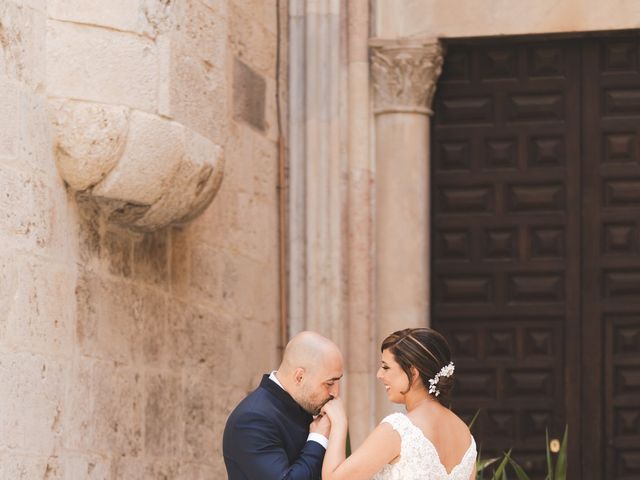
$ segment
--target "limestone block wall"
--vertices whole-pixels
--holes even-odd
[[[521,0],[516,2],[509,0],[464,0],[456,2],[455,9],[448,0],[375,0],[375,36],[386,38],[419,36],[442,37],[461,37],[532,34],[627,29],[640,28],[640,3],[634,0],[612,0],[605,2],[597,0]]]
[[[228,412],[278,360],[278,256],[276,72],[277,24],[276,0],[1,0],[0,5],[0,479],[22,480],[55,479],[225,479],[221,450],[221,433]],[[110,221],[95,202],[65,186],[56,165],[55,128],[48,116],[52,102],[107,104],[175,121],[225,150],[225,175],[215,200],[198,218],[179,227],[168,227],[149,233],[135,232]],[[102,68],[95,68],[95,57],[103,58]]]
[[[226,64],[224,53],[226,23],[224,2],[210,3],[156,0],[125,2],[115,5],[109,2],[52,0],[48,2],[46,73],[47,91],[49,95],[54,147],[61,175],[71,188],[93,197],[112,221],[141,231],[151,231],[192,218],[206,208],[218,190],[223,172],[223,157],[219,143],[222,123],[214,114],[224,107],[225,83],[219,80]]]

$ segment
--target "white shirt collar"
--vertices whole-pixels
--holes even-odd
[[[269,379],[273,381],[275,383],[281,388],[286,391],[285,389],[276,376],[277,371],[272,371],[270,375],[269,374]]]

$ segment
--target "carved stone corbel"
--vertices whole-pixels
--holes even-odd
[[[443,60],[443,49],[441,43],[434,39],[427,40],[407,39],[394,40],[372,39],[370,43],[371,51],[371,67],[374,92],[374,110],[375,114],[397,112],[406,112],[432,114],[431,106],[438,78],[441,72]]]
[[[120,106],[71,100],[51,99],[49,105],[57,167],[62,177],[72,190],[92,199],[106,212],[109,220],[134,230],[153,231],[171,224],[185,222],[196,216],[211,203],[221,184],[224,164],[221,148],[210,140],[179,123],[160,116]]]

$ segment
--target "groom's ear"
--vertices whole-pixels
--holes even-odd
[[[294,379],[296,384],[299,385],[301,382],[304,376],[305,372],[304,368],[300,367],[299,367],[295,369],[294,374]]]

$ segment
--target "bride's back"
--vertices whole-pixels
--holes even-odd
[[[419,428],[437,451],[440,461],[448,473],[457,465],[458,465],[468,450],[471,442],[471,434],[466,424],[456,415],[448,409],[435,402],[429,402],[430,405],[420,406],[407,415],[414,425]]]

